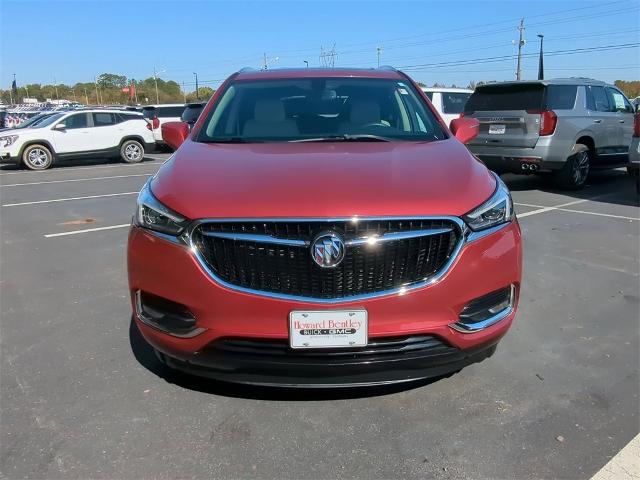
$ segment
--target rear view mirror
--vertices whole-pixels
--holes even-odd
[[[162,124],[161,129],[162,133],[162,137],[165,143],[175,150],[185,141],[189,134],[189,125],[184,122],[169,122]]]
[[[66,129],[66,124],[64,123],[59,123],[54,126],[54,130],[59,130],[61,131]]]
[[[458,140],[464,144],[469,142],[478,136],[479,132],[479,122],[476,118],[462,117],[451,121],[450,128],[451,131]]]

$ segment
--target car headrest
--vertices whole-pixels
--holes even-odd
[[[268,123],[281,122],[285,120],[285,111],[283,102],[277,99],[261,99],[256,101],[254,113],[254,119],[259,122],[264,123]]]
[[[354,124],[360,124],[379,123],[381,119],[380,108],[376,102],[366,101],[357,101],[352,104],[350,115],[350,121]]]

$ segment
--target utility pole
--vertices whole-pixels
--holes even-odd
[[[97,81],[97,79],[94,75],[94,82],[96,94],[96,104],[98,104],[100,103],[99,98],[99,93]]]
[[[89,105],[89,101],[87,93],[86,87],[84,87],[85,101],[86,101],[85,105]]]
[[[538,76],[538,80],[542,80],[544,79],[544,75],[543,54],[543,41],[544,35],[540,34],[536,35],[540,38],[540,44],[539,61]]]
[[[27,86],[25,84],[25,88],[24,86],[26,92],[27,98],[29,98],[29,94]]]
[[[199,95],[198,80],[198,76],[196,72],[193,72],[193,73],[195,76],[195,80],[196,96],[196,100],[199,100]]]
[[[379,69],[380,65],[380,56],[382,48],[381,47],[377,47],[377,66]]]
[[[182,84],[182,88],[184,100],[185,105],[187,102],[187,96],[185,88],[185,83],[183,79]]]
[[[74,102],[77,103],[76,94],[75,95],[75,90],[74,88],[72,89],[74,100]]]
[[[519,32],[518,51],[517,63],[516,80],[521,80],[522,78],[521,62],[522,48],[525,45],[524,34],[525,29],[524,24],[524,19],[521,19],[519,29],[518,27]]]
[[[156,68],[154,65],[154,77],[156,96],[156,103],[159,104],[159,97],[157,81],[157,75]]]

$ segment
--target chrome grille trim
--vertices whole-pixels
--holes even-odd
[[[230,290],[270,298],[291,301],[320,304],[335,304],[352,303],[385,296],[403,295],[413,290],[425,287],[436,283],[445,276],[457,258],[466,240],[469,230],[461,218],[453,216],[378,216],[374,217],[313,217],[298,218],[284,217],[260,218],[218,218],[195,220],[189,227],[183,238],[187,241],[191,251],[204,271],[217,283]],[[431,221],[445,220],[453,222],[458,226],[459,232],[458,240],[447,261],[436,273],[425,279],[403,285],[394,289],[344,297],[330,298],[319,298],[270,292],[262,290],[257,290],[236,285],[223,280],[210,268],[194,242],[193,233],[196,228],[203,224],[211,223],[258,222],[315,222],[324,223],[368,221],[394,221],[414,221],[418,220]],[[389,233],[374,238],[380,239],[384,237],[408,233],[418,233],[420,234],[405,238],[413,238],[441,233],[451,232],[452,228],[445,228]],[[211,232],[211,236],[226,235],[222,238],[253,241],[242,234],[219,232]],[[272,243],[296,241],[289,239],[279,239],[266,235],[257,235],[262,240],[268,240]],[[360,245],[367,242],[363,237],[350,241],[361,241]],[[403,238],[389,238],[383,241],[399,240]]]
[[[394,232],[388,233],[378,236],[367,236],[345,241],[345,246],[353,246],[369,244],[374,244],[441,234],[451,232],[452,228],[439,228],[437,229],[429,229],[401,232]],[[282,245],[303,247],[310,246],[310,241],[290,239],[285,239],[272,236],[237,232],[232,233],[222,232],[202,232],[203,235],[210,237],[241,241],[247,241],[261,243],[268,243]]]

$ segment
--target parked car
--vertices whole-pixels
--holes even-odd
[[[141,162],[146,151],[152,151],[155,146],[154,138],[141,114],[133,112],[97,109],[79,111],[57,112],[28,128],[0,132],[0,160],[23,164],[28,168],[34,170],[43,170],[49,168],[56,161],[72,157],[118,156],[127,163]]]
[[[153,132],[156,144],[163,145],[165,144],[162,134],[161,127],[163,123],[168,122],[180,121],[182,115],[185,109],[186,104],[161,104],[157,105],[149,105],[142,108],[143,117],[148,121],[149,129]]]
[[[619,167],[628,164],[628,152],[633,126],[633,108],[627,98],[616,87],[594,80],[578,78],[552,80],[493,83],[477,87],[466,104],[464,116],[478,119],[480,123],[480,134],[468,145],[470,150],[486,163],[488,167],[498,172],[526,173],[552,173],[561,188],[576,189],[584,186],[590,170]]]
[[[634,126],[632,139],[629,151],[629,165],[626,167],[629,173],[635,180],[637,193],[640,193],[640,112],[637,112],[634,117]]]
[[[209,102],[193,131],[178,121],[167,126],[176,153],[141,190],[128,243],[128,278],[135,323],[162,361],[174,369],[228,381],[264,385],[329,387],[386,384],[443,375],[490,356],[514,319],[521,281],[521,235],[507,187],[465,148],[464,143],[477,134],[478,122],[470,117],[452,121],[452,135],[408,75],[392,69],[301,69],[293,70],[242,71],[231,76]]]
[[[187,104],[181,116],[181,121],[187,123],[191,129],[198,119],[206,104],[206,102],[195,102]]]
[[[452,120],[459,118],[461,113],[463,113],[465,105],[473,91],[469,89],[436,87],[423,87],[422,89],[429,98],[440,115],[448,126]]]

